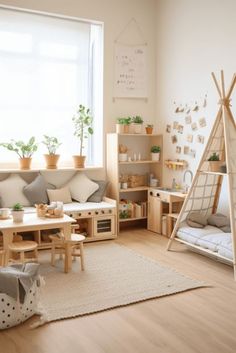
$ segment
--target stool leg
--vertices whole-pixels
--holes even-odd
[[[64,272],[67,273],[69,272],[70,265],[70,261],[69,260],[71,257],[71,248],[69,243],[66,243],[65,246],[65,252],[64,267]]]
[[[55,266],[55,246],[52,242],[51,255],[51,265],[54,266]]]
[[[81,242],[80,245],[80,254],[81,266],[81,270],[84,271],[84,253],[83,242]]]
[[[35,262],[38,262],[38,252],[37,247],[34,251],[34,254]]]
[[[22,264],[26,261],[25,260],[24,251],[21,251],[20,254],[20,260]]]

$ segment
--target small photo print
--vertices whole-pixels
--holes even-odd
[[[188,155],[190,150],[189,146],[184,146],[184,154],[187,155]]]
[[[172,135],[174,136],[171,136],[172,144],[178,143],[177,142],[178,140],[176,135]]]
[[[200,135],[197,135],[197,142],[203,144],[204,144],[204,136]]]
[[[189,155],[193,158],[195,158],[196,154],[196,151],[192,149],[190,149]]]
[[[171,132],[171,125],[167,124],[169,125],[166,125],[166,132],[169,133]]]
[[[201,127],[205,127],[206,125],[206,120],[203,116],[203,118],[200,118],[199,121],[199,126]]]
[[[187,124],[191,124],[192,123],[192,119],[191,115],[187,115],[185,118],[185,123]]]
[[[177,128],[178,133],[183,134],[184,126],[182,125],[178,125],[178,130]]]
[[[191,124],[191,127],[193,131],[196,131],[198,129],[197,126],[196,122],[195,122]]]
[[[176,153],[180,154],[181,152],[181,146],[176,146]]]
[[[193,141],[193,135],[191,134],[187,134],[186,140],[188,141],[186,142],[192,143]]]
[[[178,129],[179,123],[176,121],[174,121],[173,124],[173,129],[176,130]]]

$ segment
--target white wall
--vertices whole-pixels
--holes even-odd
[[[156,108],[155,104],[156,98],[156,33],[155,29],[156,11],[156,0],[118,0],[89,0],[85,1],[79,0],[43,0],[39,1],[29,0],[2,0],[1,3],[5,5],[13,6],[42,11],[55,13],[100,21],[104,22],[104,27],[105,31],[104,36],[104,123],[105,129],[104,133],[115,131],[115,121],[117,117],[124,115],[142,115],[146,121],[154,121]],[[149,98],[147,102],[143,100],[125,99],[121,99],[113,101],[112,97],[113,69],[113,45],[116,38],[126,25],[134,16],[139,25],[148,44],[148,50]],[[140,38],[136,31],[131,26],[121,39],[136,44],[140,44]]]
[[[226,83],[227,87],[236,68],[235,60],[236,54],[235,38],[236,28],[235,14],[236,10],[236,0],[230,0],[192,0],[158,0],[157,13],[157,122],[164,135],[164,150],[165,158],[178,158],[170,139],[170,135],[165,133],[166,124],[176,119],[176,114],[173,113],[174,101],[185,103],[198,100],[208,93],[208,105],[205,111],[203,108],[199,114],[192,113],[193,120],[197,121],[201,115],[206,117],[208,126],[195,132],[208,136],[218,108],[217,104],[218,98],[216,90],[210,74],[213,70],[218,76],[221,69],[225,70]],[[189,167],[194,172],[202,153],[203,145],[193,143],[193,148],[197,149],[196,159],[188,157]],[[165,169],[164,178],[167,184],[171,182],[172,178],[176,177],[178,182],[182,182],[182,174]],[[221,210],[225,210],[226,204],[227,190],[224,186],[223,197],[220,202]],[[233,100],[233,112],[235,116],[235,94]],[[187,157],[182,154],[180,158]],[[184,118],[178,117],[179,121]]]

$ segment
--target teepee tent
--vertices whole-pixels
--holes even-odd
[[[228,184],[228,193],[231,229],[232,234],[233,260],[229,260],[233,263],[235,280],[236,278],[236,125],[230,107],[230,98],[236,83],[236,74],[234,74],[231,84],[227,93],[225,91],[224,74],[221,70],[221,79],[219,84],[214,73],[212,75],[215,84],[220,97],[219,104],[219,109],[209,138],[192,183],[191,187],[183,205],[168,243],[167,251],[169,250],[175,237],[180,224],[187,218],[190,212],[197,212],[205,216],[209,216],[217,211],[218,202],[223,178],[227,178]],[[220,164],[226,164],[226,169],[225,173],[220,169],[214,172],[211,168],[211,164],[208,160],[214,153],[219,156]],[[197,248],[201,248],[180,239],[175,239],[181,242]],[[199,250],[216,255],[216,254],[207,249],[202,248]],[[229,259],[220,255],[216,256],[228,261]]]

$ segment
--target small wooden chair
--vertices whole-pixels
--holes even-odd
[[[81,265],[81,269],[83,272],[84,268],[84,259],[83,242],[86,238],[84,236],[80,234],[72,233],[70,239],[65,239],[63,234],[55,235],[50,235],[49,238],[50,238],[52,242],[51,257],[51,265],[54,266],[55,264],[55,257],[58,253],[62,258],[62,255],[64,255],[64,273],[68,273],[71,268],[72,257],[80,257]]]
[[[21,241],[17,242],[14,242],[8,245],[8,249],[10,253],[9,255],[8,262],[18,262],[23,263],[27,262],[32,261],[38,262],[38,254],[37,250],[38,244],[34,241]],[[26,258],[25,255],[26,252],[33,252],[34,256],[31,258]],[[15,254],[19,254],[19,259],[15,259],[14,253]]]
[[[5,267],[6,265],[6,251],[5,250],[1,250],[0,253],[0,267]]]

